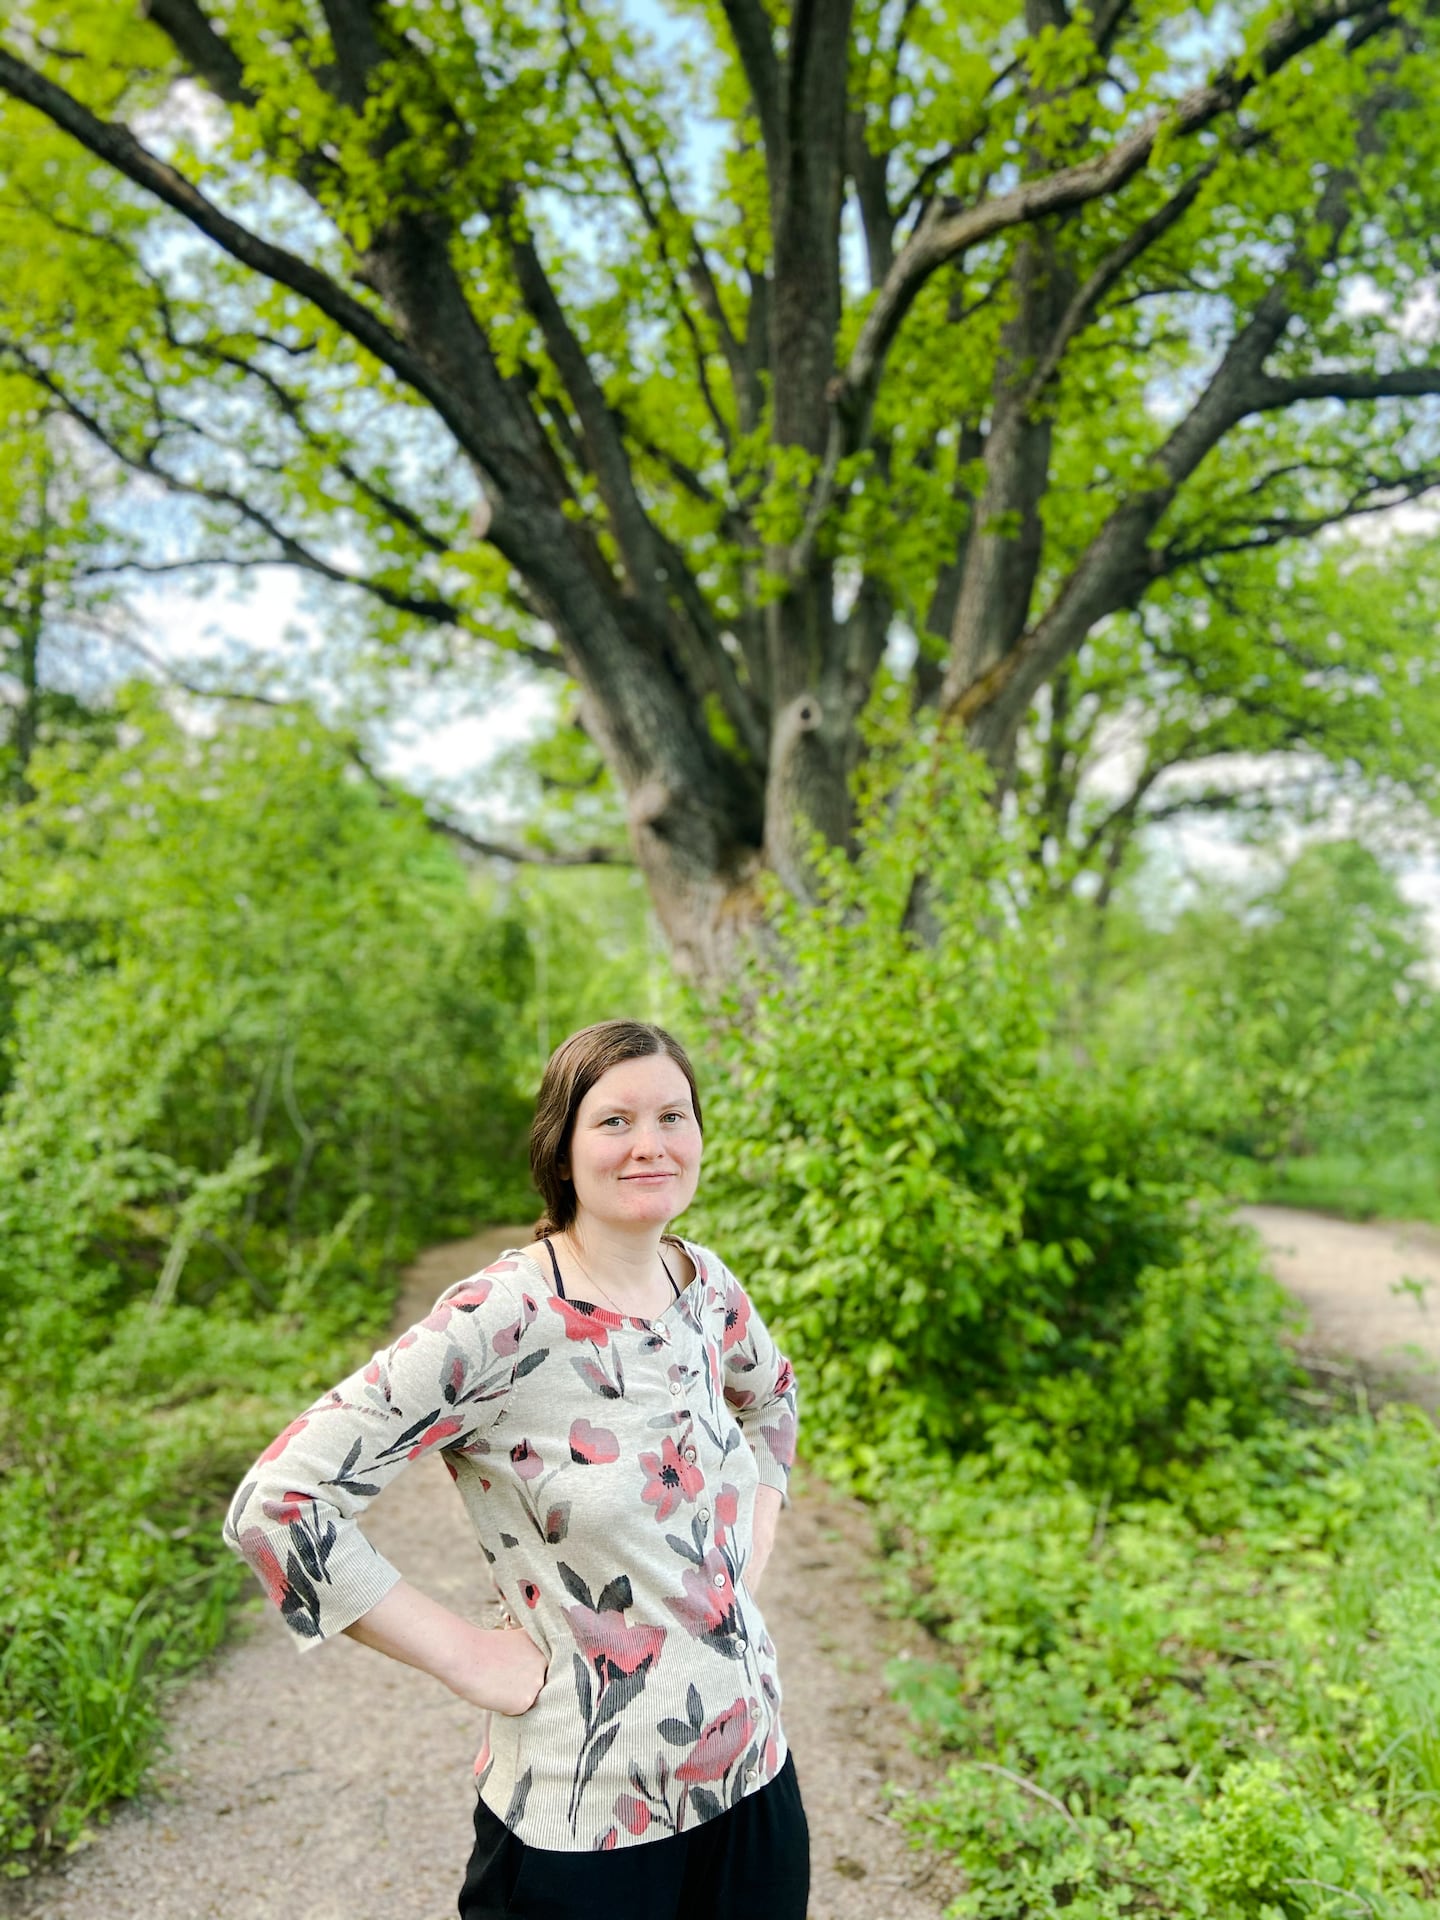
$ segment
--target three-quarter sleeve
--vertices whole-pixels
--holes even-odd
[[[725,1304],[723,1355],[724,1396],[755,1455],[761,1484],[779,1490],[788,1502],[788,1481],[796,1450],[797,1400],[793,1371],[740,1282],[728,1269],[722,1267]]]
[[[222,1530],[225,1543],[249,1564],[303,1651],[333,1637],[374,1607],[403,1576],[363,1535],[358,1523],[363,1509],[405,1466],[435,1448],[458,1446],[495,1424],[513,1381],[523,1323],[521,1301],[501,1279],[483,1272],[445,1290],[430,1313],[301,1412],[258,1456],[233,1498]]]

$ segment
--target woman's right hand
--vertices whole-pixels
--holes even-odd
[[[538,1697],[548,1673],[548,1657],[519,1623],[513,1623],[496,1629],[477,1629],[477,1656],[462,1679],[467,1684],[451,1686],[474,1705],[509,1716],[519,1716],[528,1711]]]
[[[498,1628],[483,1628],[457,1615],[401,1579],[369,1611],[343,1630],[347,1635],[402,1662],[428,1672],[473,1706],[511,1716],[528,1712],[544,1684],[549,1658],[523,1627],[514,1623]]]

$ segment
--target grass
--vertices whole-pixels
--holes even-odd
[[[1350,1153],[1330,1152],[1294,1159],[1261,1170],[1256,1198],[1263,1202],[1309,1208],[1356,1220],[1379,1218],[1440,1223],[1440,1160],[1419,1151],[1370,1161]]]
[[[110,1323],[104,1349],[86,1349],[82,1321],[67,1322],[64,1303],[47,1303],[43,1341],[32,1326],[25,1365],[7,1368],[8,1380],[28,1383],[2,1405],[7,1470],[0,1474],[0,1550],[8,1574],[0,1595],[0,1876],[21,1877],[46,1858],[84,1844],[111,1804],[139,1793],[164,1745],[165,1710],[172,1688],[222,1643],[238,1597],[255,1592],[249,1571],[222,1547],[219,1530],[226,1504],[247,1464],[297,1407],[353,1364],[357,1342],[386,1322],[386,1290],[362,1275],[336,1290],[327,1312],[281,1313],[245,1324],[221,1312],[175,1306],[159,1328],[147,1326],[143,1308]]]

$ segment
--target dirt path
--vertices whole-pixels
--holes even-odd
[[[451,1920],[471,1841],[476,1715],[436,1682],[344,1639],[302,1656],[257,1590],[232,1644],[183,1690],[170,1719],[171,1746],[150,1799],[124,1808],[63,1870],[0,1892],[0,1911],[33,1920]],[[908,1849],[883,1807],[883,1781],[920,1785],[923,1775],[880,1677],[884,1660],[903,1640],[903,1631],[856,1600],[855,1579],[873,1555],[869,1525],[860,1509],[826,1498],[812,1483],[785,1513],[763,1595],[786,1686],[786,1724],[811,1821],[814,1874],[811,1920],[937,1920],[949,1896],[934,1859]],[[443,1464],[422,1460],[372,1505],[363,1522],[371,1537],[417,1584],[461,1613],[484,1565]],[[400,1328],[422,1315],[442,1289],[530,1236],[525,1228],[503,1228],[427,1252],[409,1273],[397,1315]]]
[[[1433,1413],[1440,1412],[1440,1230],[1426,1226],[1357,1224],[1295,1209],[1260,1205],[1241,1210],[1241,1217],[1257,1230],[1268,1251],[1276,1277],[1308,1308],[1312,1324],[1300,1343],[1307,1356],[1355,1363],[1378,1388],[1413,1398]]]

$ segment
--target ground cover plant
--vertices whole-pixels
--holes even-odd
[[[1417,1409],[1291,1418],[1176,1470],[1155,1494],[1122,1496],[1057,1475],[1042,1433],[1019,1434],[986,1457],[909,1474],[890,1496],[898,1604],[918,1614],[937,1636],[937,1657],[891,1674],[934,1745],[956,1757],[937,1791],[900,1809],[915,1838],[958,1856],[969,1881],[953,1920],[1097,1920],[1151,1912],[1175,1920],[1428,1919],[1440,1911],[1440,1642],[1434,1605],[1440,1561],[1434,1517],[1440,1437]]]

